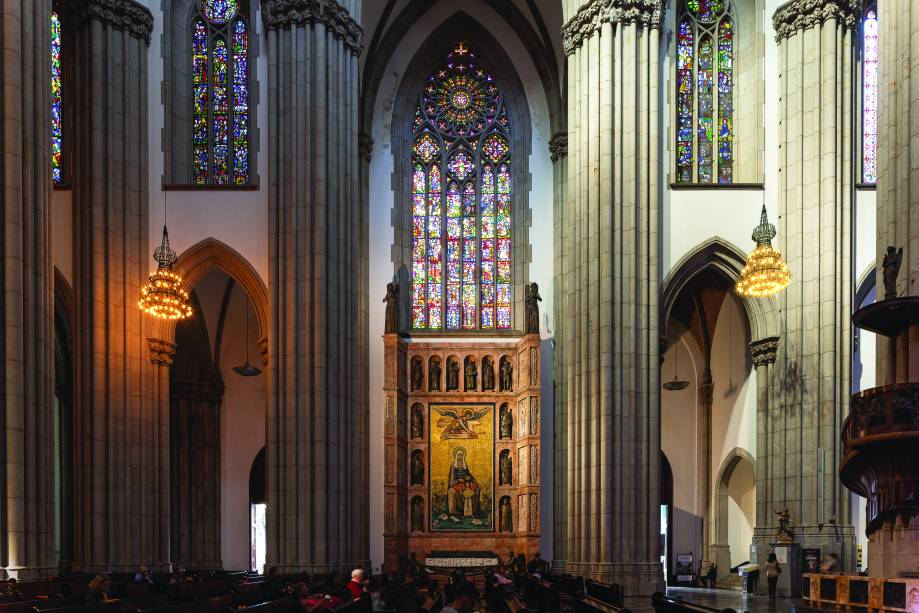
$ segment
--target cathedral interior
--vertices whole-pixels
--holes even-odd
[[[21,613],[66,607],[68,613],[215,613],[253,607],[264,613],[303,611],[679,611],[847,609],[919,613],[919,83],[919,3],[907,0],[122,0],[2,0],[0,39],[3,301],[0,305],[0,610]]]

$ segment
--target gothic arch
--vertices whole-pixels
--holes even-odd
[[[856,310],[866,305],[866,301],[872,289],[876,288],[877,276],[876,265],[873,260],[857,279],[855,295],[853,302],[853,310]]]
[[[753,456],[746,450],[736,446],[725,458],[719,470],[715,483],[716,484],[714,514],[714,535],[716,544],[727,544],[729,540],[728,511],[728,484],[735,469],[741,461],[747,461],[753,469],[753,474],[756,475],[756,462]]]
[[[696,275],[706,270],[714,270],[732,282],[737,280],[746,260],[746,254],[728,241],[719,237],[713,237],[691,250],[675,264],[662,283],[659,303],[660,303],[661,336],[666,337],[668,330],[670,314],[676,300],[683,288],[687,286]],[[775,297],[766,298],[744,298],[740,300],[744,308],[750,328],[750,337],[753,341],[778,335],[777,304]]]
[[[394,231],[393,266],[396,274],[410,265],[412,260],[411,247],[411,157],[413,120],[423,86],[433,69],[445,59],[457,41],[463,40],[491,71],[502,91],[507,107],[510,126],[511,164],[511,235],[513,239],[511,250],[512,329],[523,329],[524,289],[529,279],[528,272],[531,255],[529,236],[532,215],[529,205],[531,178],[529,171],[529,158],[532,151],[532,128],[529,104],[521,81],[503,47],[482,24],[464,12],[458,12],[438,26],[417,49],[399,85],[394,104],[391,124],[393,167],[394,214],[392,220]],[[402,300],[402,321],[410,322],[407,300]],[[410,287],[406,275],[400,281],[404,287]]]
[[[193,288],[204,275],[214,269],[219,269],[235,280],[244,290],[252,303],[258,319],[258,335],[260,339],[267,337],[269,326],[269,308],[267,288],[255,269],[242,255],[221,241],[209,237],[193,245],[184,251],[178,258],[175,271],[183,277],[187,288]]]

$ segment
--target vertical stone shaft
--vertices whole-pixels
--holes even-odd
[[[360,206],[357,119],[357,66],[363,33],[353,15],[360,15],[360,1],[318,3],[304,0],[279,3],[262,1],[262,15],[269,38],[269,154],[270,258],[272,297],[269,372],[269,406],[266,455],[268,476],[268,561],[283,571],[323,572],[366,561],[369,547],[366,528],[367,480],[365,445],[367,422],[367,392],[358,370],[365,360],[366,330],[357,323],[361,302],[361,223],[366,217]]]
[[[3,165],[0,180],[2,234],[0,240],[3,262],[0,274],[4,300],[0,305],[0,341],[3,355],[0,364],[0,426],[4,443],[0,444],[0,573],[27,579],[54,573],[53,452],[53,378],[54,374],[53,295],[50,200],[51,195],[49,118],[50,0],[17,0],[2,2],[0,33],[0,123],[0,145]]]
[[[565,377],[563,403],[567,404],[567,474],[557,484],[557,495],[567,495],[567,570],[624,584],[629,593],[650,593],[661,586],[659,555],[659,461],[660,439],[658,377],[658,278],[657,239],[659,188],[657,182],[658,118],[658,48],[663,3],[618,1],[585,3],[562,29],[569,70],[567,184],[562,216],[566,231],[561,240],[561,296],[558,355]]]
[[[712,410],[714,386],[709,365],[703,371],[702,380],[698,387],[697,440],[697,472],[698,478],[696,492],[697,508],[702,517],[702,558],[712,561],[721,562],[714,558],[719,546],[727,545],[714,539],[712,527],[713,516],[711,507],[712,493],[711,485],[712,459]],[[729,564],[724,567],[718,562],[718,571],[721,576],[730,573]],[[705,351],[711,352],[708,346]]]
[[[148,242],[147,50],[153,25],[152,13],[134,0],[81,0],[65,3],[67,26],[73,33],[73,125],[74,279],[76,299],[74,438],[75,442],[75,566],[83,570],[130,570],[140,562],[162,570],[169,564],[168,399],[157,389],[145,331],[147,323],[137,304],[140,287],[152,266]]]
[[[877,299],[882,300],[884,289],[881,265],[888,245],[903,248],[903,259],[896,288],[898,296],[919,296],[919,79],[911,79],[912,67],[919,67],[919,6],[904,0],[879,3],[880,47],[877,206]],[[896,339],[877,336],[878,385],[919,381],[919,325],[912,325],[907,333]]]
[[[861,13],[858,0],[828,0],[818,3],[796,0],[780,7],[773,16],[779,50],[779,152],[780,189],[778,235],[793,276],[791,286],[779,295],[781,336],[773,381],[777,401],[769,405],[769,418],[777,423],[770,450],[772,484],[766,505],[774,511],[789,507],[798,542],[839,550],[846,568],[854,564],[853,532],[849,515],[848,493],[836,478],[839,455],[839,433],[848,409],[850,389],[852,263],[851,258],[853,115],[853,32]],[[768,525],[777,525],[775,514]]]

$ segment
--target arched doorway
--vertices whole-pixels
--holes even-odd
[[[673,512],[674,486],[672,469],[670,463],[665,454],[661,451],[660,458],[660,499],[661,511],[660,526],[661,542],[660,546],[662,566],[664,570],[665,583],[670,583],[673,567],[672,562],[673,552],[672,554],[673,541],[671,528]]]
[[[252,464],[249,475],[249,500],[251,521],[250,542],[250,564],[249,569],[263,575],[267,553],[266,514],[267,503],[266,490],[266,481],[265,448],[263,447],[259,452]]]
[[[719,576],[727,575],[730,569],[750,560],[750,550],[755,522],[756,481],[755,460],[747,450],[740,448],[735,448],[724,461],[719,471],[716,483],[716,500],[714,515],[716,560]]]

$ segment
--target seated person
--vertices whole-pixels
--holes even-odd
[[[500,564],[495,570],[493,574],[493,578],[496,584],[500,587],[508,586],[513,585],[513,581],[506,576],[505,568],[503,564]]]
[[[531,561],[527,565],[527,570],[530,575],[540,579],[545,575],[548,564],[541,556],[540,552],[535,552]]]
[[[154,580],[153,575],[145,565],[141,565],[138,570],[134,577],[134,583],[144,583],[153,584]]]
[[[96,575],[91,581],[86,596],[87,603],[92,604],[113,602],[118,599],[112,598],[108,595],[111,589],[111,582],[110,578],[104,575]]]
[[[477,589],[472,583],[465,582],[456,586],[455,593],[452,599],[441,611],[441,613],[469,613],[473,611],[479,600]]]
[[[359,600],[363,594],[367,592],[366,581],[364,581],[362,569],[354,569],[351,574],[351,579],[346,586],[352,597],[352,600]]]

